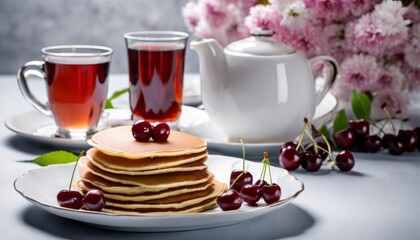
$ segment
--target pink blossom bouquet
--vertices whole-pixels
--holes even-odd
[[[337,96],[344,102],[348,102],[353,90],[369,93],[373,97],[372,108],[372,116],[379,118],[385,114],[381,108],[386,104],[390,113],[394,115],[407,112],[408,93],[420,90],[420,18],[419,1],[363,0],[199,0],[189,2],[185,5],[182,11],[185,22],[190,31],[198,38],[215,38],[223,45],[249,36],[252,31],[258,28],[269,28],[275,32],[275,37],[280,41],[286,43],[303,52],[309,57],[321,54],[328,54],[336,58],[340,65],[340,76],[333,89]]]

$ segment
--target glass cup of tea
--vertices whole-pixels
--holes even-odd
[[[41,49],[42,56],[44,61],[31,61],[24,64],[19,70],[17,76],[19,85],[21,92],[27,101],[34,107],[42,113],[53,118],[58,129],[54,137],[72,138],[79,139],[88,137],[97,131],[97,127],[105,106],[108,90],[108,79],[109,67],[113,50],[110,48],[101,46],[79,45],[64,45],[62,46],[52,46]],[[44,104],[32,94],[27,80],[31,74],[45,79],[47,91],[48,103]]]
[[[131,32],[124,35],[127,48],[129,69],[129,96],[131,112],[134,120],[144,119],[152,123],[161,122],[167,122],[171,128],[177,128],[182,106],[183,79],[184,75],[185,52],[188,38],[188,34],[183,32],[167,31],[142,31],[140,32]]]

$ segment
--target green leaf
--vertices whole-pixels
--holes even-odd
[[[351,102],[352,110],[354,115],[357,119],[361,119],[370,120],[371,105],[371,101],[369,97],[365,94],[359,91],[354,91],[352,94],[351,98]]]
[[[319,130],[323,136],[324,135],[329,141],[331,139],[331,135],[329,131],[327,126],[324,124],[323,124]]]
[[[344,129],[347,128],[348,124],[348,120],[347,115],[345,111],[345,109],[341,109],[337,114],[335,120],[334,118],[333,127],[333,131],[334,133]]]
[[[128,92],[129,90],[129,88],[124,88],[120,90],[114,92],[111,97],[106,100],[105,110],[106,109],[114,108],[113,104],[112,103],[113,100]]]
[[[70,152],[64,151],[54,151],[42,155],[38,157],[31,161],[32,162],[39,164],[37,165],[46,166],[56,164],[61,164],[73,162],[77,161],[78,157],[78,156]]]
[[[405,6],[405,7],[409,5],[412,1],[413,0],[401,0],[403,6]]]

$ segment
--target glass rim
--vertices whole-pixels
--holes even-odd
[[[42,55],[61,57],[93,57],[108,56],[110,55],[114,52],[111,48],[103,46],[93,45],[57,45],[55,46],[51,46],[42,48],[41,51]],[[59,49],[81,49],[98,50],[98,52],[78,52],[74,51],[62,52],[55,52],[52,50],[57,50]]]
[[[184,32],[178,31],[136,31],[134,32],[129,32],[124,34],[124,38],[127,40],[151,41],[157,41],[161,42],[170,41],[175,41],[186,40],[189,36],[189,34]]]

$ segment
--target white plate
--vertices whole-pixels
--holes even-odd
[[[184,112],[180,120],[180,130],[203,138],[207,143],[210,150],[217,153],[221,153],[233,156],[242,156],[242,145],[238,142],[230,142],[226,140],[223,133],[219,132],[210,122],[207,113],[203,110],[196,109],[192,109]],[[317,107],[315,111],[313,123],[316,127],[320,127],[322,124],[327,123],[333,119],[335,111],[338,105],[337,99],[333,94],[329,92]],[[281,142],[277,142],[275,143],[245,143],[246,155],[246,159],[262,159],[262,154],[264,151],[269,153],[270,156],[277,156]]]
[[[280,201],[271,205],[266,205],[261,199],[258,207],[250,207],[245,204],[239,209],[234,211],[224,212],[219,207],[204,212],[187,214],[158,216],[138,216],[118,214],[110,214],[99,212],[93,212],[81,210],[73,210],[60,207],[56,202],[56,194],[62,189],[67,188],[68,182],[75,163],[62,165],[55,165],[31,170],[15,180],[14,184],[15,190],[32,203],[53,214],[103,228],[125,231],[160,232],[165,231],[176,231],[208,228],[222,226],[237,223],[266,214],[284,206],[299,195],[304,189],[303,183],[290,174],[285,170],[280,168],[271,167],[273,181],[281,186],[282,192]],[[208,161],[205,163],[209,166],[209,170],[214,173],[217,179],[223,182],[228,182],[231,170],[241,168],[242,164],[242,160],[237,158],[213,155],[209,155]],[[261,163],[252,162],[246,161],[247,170],[251,172],[255,176],[259,176],[262,167]],[[267,175],[265,179],[269,179]]]

